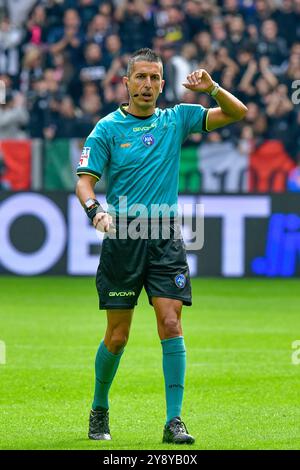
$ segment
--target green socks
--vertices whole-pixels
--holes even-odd
[[[181,417],[181,411],[183,398],[186,361],[186,354],[184,342],[184,338],[181,336],[173,338],[167,339],[161,341],[163,353],[163,368],[165,383],[166,400],[167,410],[167,422],[171,421],[174,417]]]
[[[96,355],[95,366],[95,371],[96,377],[94,399],[92,406],[92,410],[98,410],[102,408],[109,409],[108,396],[109,390],[119,365],[120,360],[124,350],[117,354],[110,353],[106,347],[103,340],[100,345]]]
[[[165,385],[167,412],[167,423],[177,416],[181,416],[181,412],[184,388],[184,381],[186,361],[186,354],[183,336],[178,337],[167,339],[161,341],[163,353],[163,369],[165,381]],[[102,408],[109,409],[108,398],[108,393],[117,370],[123,351],[118,354],[112,354],[106,347],[102,340],[96,356],[95,367],[96,378],[94,400],[92,406],[92,410],[98,410]]]

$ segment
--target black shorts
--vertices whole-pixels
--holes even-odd
[[[168,239],[159,238],[153,239],[149,238],[125,239],[104,237],[101,256],[96,278],[96,284],[99,296],[99,309],[133,309],[137,302],[141,291],[144,285],[149,301],[152,306],[152,297],[161,297],[181,300],[187,306],[191,306],[191,284],[184,243],[181,237],[175,236],[179,228],[172,225]]]

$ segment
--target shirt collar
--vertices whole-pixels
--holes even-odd
[[[122,103],[119,108],[121,112],[127,116],[128,115],[132,116],[137,119],[145,120],[148,119],[153,116],[154,113],[150,115],[146,116],[137,116],[128,112],[123,108],[129,105],[129,103]]]

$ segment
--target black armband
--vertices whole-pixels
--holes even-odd
[[[102,212],[106,212],[99,202],[95,199],[93,199],[89,198],[84,204],[84,208],[87,215],[92,221],[96,214],[97,213]]]

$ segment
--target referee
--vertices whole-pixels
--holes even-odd
[[[186,361],[186,354],[181,321],[182,305],[191,305],[191,286],[184,244],[178,233],[175,216],[169,219],[170,236],[166,239],[158,220],[157,237],[151,237],[151,230],[145,228],[140,238],[125,236],[120,230],[128,227],[131,215],[138,207],[145,221],[151,218],[153,205],[176,206],[178,194],[179,161],[181,145],[190,133],[210,131],[242,119],[247,111],[246,106],[230,93],[222,88],[202,69],[189,74],[183,86],[192,91],[209,93],[216,101],[219,107],[206,109],[200,105],[180,104],[164,110],[156,108],[156,102],[164,86],[162,60],[153,50],[145,48],[134,53],[128,62],[127,75],[123,79],[130,101],[100,120],[86,140],[77,170],[79,178],[76,189],[77,196],[96,229],[106,233],[103,243],[101,257],[96,277],[96,283],[100,301],[99,308],[107,310],[107,329],[96,355],[95,365],[96,383],[89,423],[89,439],[110,440],[108,393],[117,370],[128,339],[134,310],[143,286],[156,315],[158,332],[162,344],[163,366],[167,414],[163,434],[163,442],[178,444],[192,444],[194,440],[181,419]],[[94,187],[106,169],[107,174],[107,200],[109,211],[105,212],[95,197]],[[119,201],[126,196],[126,207]],[[122,223],[122,215],[127,222]]]

